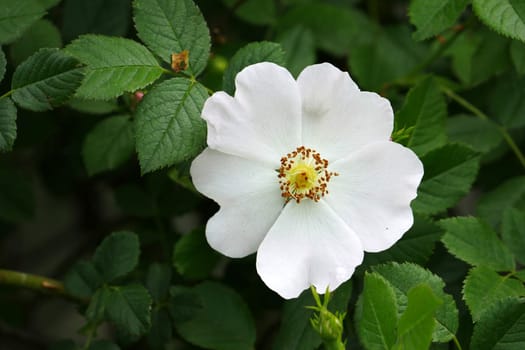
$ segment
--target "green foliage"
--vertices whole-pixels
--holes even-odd
[[[387,27],[373,31],[368,35],[361,35],[364,37],[356,39],[356,43],[352,47],[352,51],[349,57],[348,63],[351,69],[354,72],[360,87],[376,91],[380,91],[388,87],[388,84],[400,80],[409,75],[417,69],[417,65],[423,60],[426,51],[425,48],[412,41],[409,28],[406,26],[397,26],[393,27]]]
[[[357,329],[361,342],[365,345],[366,349],[390,350],[396,341],[397,325],[397,314],[398,316],[396,297],[393,287],[380,275],[376,273],[366,273],[364,280],[364,287],[358,303],[356,314]]]
[[[84,163],[89,174],[92,175],[117,168],[129,159],[134,152],[135,147],[133,123],[128,115],[119,115],[105,119],[98,123],[89,133],[84,141],[83,150]]]
[[[445,285],[442,279],[429,271],[417,265],[408,263],[400,264],[392,263],[372,267],[372,271],[382,276],[393,287],[396,294],[398,308],[398,312],[402,314],[406,310],[408,302],[408,295],[411,289],[421,284],[425,284],[430,287],[435,297],[442,302],[436,310],[434,319],[436,323],[432,338],[436,342],[446,342],[452,339],[458,328],[458,312],[453,298],[449,295],[444,293],[443,289]]]
[[[278,41],[281,45],[285,53],[284,63],[287,68],[295,77],[307,66],[315,63],[316,57],[314,37],[312,31],[301,26],[296,26],[284,32],[279,36]]]
[[[470,0],[415,0],[410,3],[409,11],[411,22],[416,26],[417,30],[413,35],[415,40],[423,40],[438,34],[453,25],[463,11]]]
[[[509,208],[503,213],[502,230],[502,238],[507,247],[512,251],[517,261],[522,264],[525,264],[525,215],[524,211],[513,208]]]
[[[144,98],[137,109],[135,122],[136,146],[142,173],[150,172],[182,161],[194,156],[203,149],[205,140],[205,123],[200,117],[200,112],[208,95],[205,88],[200,84],[184,78],[175,78],[163,82],[155,86]]]
[[[425,168],[425,173],[421,184],[418,190],[418,196],[412,205],[415,212],[429,215],[439,213],[454,205],[460,198],[468,193],[475,179],[479,166],[479,156],[472,150],[464,146],[457,144],[449,144],[425,154],[421,159]]]
[[[198,7],[190,0],[173,1],[169,0],[134,0],[133,4],[134,12],[134,20],[138,35],[145,44],[165,62],[171,63],[171,54],[180,53],[184,50],[189,50],[189,64],[188,71],[193,75],[199,75],[206,66],[210,50],[210,34],[206,23]]]
[[[138,262],[140,251],[140,247],[138,237],[134,233],[126,231],[121,231],[113,233],[102,241],[96,250],[93,257],[93,263],[102,276],[105,282],[111,282],[117,278],[124,276],[134,269]]]
[[[479,266],[471,269],[468,276],[465,280],[463,290],[463,297],[471,313],[472,317],[475,322],[479,321],[485,311],[498,302],[508,297],[514,297],[525,296],[525,288],[522,282],[508,276],[501,276],[489,268],[483,266]]]
[[[95,35],[84,35],[74,41],[65,48],[66,52],[88,66],[86,74],[81,86],[77,91],[77,96],[82,98],[107,100],[121,95],[125,92],[131,92],[145,87],[159,78],[163,71],[154,57],[145,47],[134,41],[128,39],[107,37]],[[109,53],[103,56],[99,55],[101,50]]]
[[[249,65],[261,62],[273,62],[277,64],[284,65],[285,61],[285,54],[282,48],[279,44],[270,42],[261,42],[257,43],[252,43],[240,49],[232,58],[224,74],[223,81],[223,90],[233,96],[235,89],[235,76],[244,68]]]
[[[182,337],[189,342],[201,347],[217,350],[242,350],[254,347],[255,339],[255,327],[253,319],[247,306],[240,296],[231,289],[220,284],[212,282],[204,282],[192,288],[191,291],[201,302],[201,307],[193,312],[188,320],[175,323],[175,327]]]
[[[40,111],[49,110],[66,102],[74,93],[79,86],[82,80],[84,72],[82,68],[80,68],[77,60],[68,56],[58,49],[48,48],[43,48],[38,51],[28,59],[18,66],[12,77],[13,100],[22,107],[34,111]]]
[[[522,299],[511,297],[500,301],[486,310],[479,322],[475,326],[471,341],[471,348],[480,350],[499,349],[504,349],[517,350],[525,346],[525,305]]]
[[[442,238],[442,241],[450,252],[457,257],[472,265],[485,265],[497,271],[510,271],[514,269],[515,264],[513,255],[509,250],[501,241],[489,225],[479,219],[472,217],[458,217],[441,220],[439,223],[444,229],[446,233]]]
[[[397,350],[406,349],[427,349],[432,341],[432,335],[435,325],[434,316],[437,309],[443,302],[435,296],[431,288],[423,283],[410,289],[407,295],[408,299],[406,309],[400,317],[398,327],[398,341],[393,348]]]
[[[0,17],[0,44],[8,44],[20,37],[26,29],[30,27],[33,23],[45,15],[45,10],[38,0],[2,0],[1,4],[2,8],[2,14]]]
[[[127,336],[133,338],[137,338],[148,331],[150,323],[151,298],[147,290],[141,285],[130,285],[121,287],[110,287],[106,302],[105,316],[110,322],[114,323],[118,330],[122,332]]]
[[[21,37],[10,46],[10,55],[13,61],[18,65],[29,57],[41,48],[58,48],[62,47],[62,41],[60,33],[56,26],[51,21],[44,19],[36,21],[28,30],[27,29]]]
[[[208,246],[203,229],[197,229],[183,236],[176,244],[173,251],[173,264],[176,270],[183,276],[190,279],[201,279],[206,278],[217,263],[220,256]]]
[[[490,191],[487,191],[480,199],[478,203],[477,210],[478,215],[483,218],[492,225],[496,225],[501,222],[504,212],[518,204],[525,196],[525,177],[521,176],[509,179]]]
[[[448,137],[451,142],[463,143],[477,152],[482,153],[487,153],[493,150],[502,143],[503,138],[496,124],[490,121],[466,115],[458,115],[447,120],[447,133]]]
[[[281,323],[274,345],[274,350],[312,350],[318,348],[322,341],[318,333],[311,327],[310,320],[313,314],[312,309],[306,307],[315,305],[315,301],[310,291],[304,291],[298,298],[285,301]],[[352,286],[351,282],[345,282],[332,293],[328,309],[334,313],[338,312],[342,313],[347,309],[352,290]]]
[[[423,155],[434,149],[442,146],[446,143],[445,124],[447,113],[445,100],[439,89],[438,83],[430,77],[423,80],[410,90],[402,108],[395,116],[395,130],[411,130],[410,137],[402,143],[411,148],[419,155]]]
[[[17,135],[17,128],[16,124],[17,114],[17,110],[14,104],[10,98],[4,98],[0,100],[0,152],[10,151],[12,148]]]
[[[64,20],[62,24],[62,30],[65,41],[69,42],[82,34],[101,34],[115,36],[123,36],[127,33],[129,25],[131,9],[130,0],[113,0],[109,2],[104,0],[91,0],[88,2],[81,0],[64,0]]]
[[[314,350],[333,345],[313,329],[329,329],[310,307],[317,305],[309,290],[292,300],[283,300],[265,286],[257,275],[255,254],[239,260],[221,256],[206,243],[205,223],[217,210],[217,204],[199,194],[191,182],[190,169],[194,157],[206,147],[206,124],[200,115],[206,99],[219,89],[234,96],[236,75],[248,65],[269,60],[285,67],[296,77],[307,66],[326,61],[349,73],[362,91],[374,91],[388,99],[396,112],[391,139],[413,150],[424,163],[424,176],[412,205],[415,223],[393,246],[381,252],[367,253],[351,278],[336,289],[327,308],[343,318],[334,328],[346,331],[336,348],[405,350],[446,349],[525,349],[525,176],[525,41],[525,7],[523,0],[428,0],[380,1],[350,0],[113,0],[0,0],[0,280],[1,347],[17,343],[23,348],[35,346],[55,350],[105,350],[191,348],[225,350],[247,349]],[[84,326],[65,327],[55,297],[63,297],[84,320]],[[324,155],[323,146],[303,141]],[[261,205],[255,193],[248,206]],[[46,343],[63,336],[66,340]]]
[[[474,10],[480,19],[486,24],[495,30],[499,33],[525,42],[525,4],[519,0],[473,0],[473,6]]]

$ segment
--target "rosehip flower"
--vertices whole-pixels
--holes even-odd
[[[191,176],[198,191],[219,203],[220,209],[207,223],[206,236],[211,247],[229,257],[242,257],[257,252],[256,263],[257,272],[266,285],[284,298],[293,298],[312,285],[319,291],[333,290],[350,278],[363,259],[364,252],[379,252],[391,247],[414,224],[410,203],[415,198],[423,173],[423,165],[413,151],[389,140],[393,127],[393,112],[389,101],[372,92],[360,91],[348,74],[327,63],[308,66],[295,81],[287,70],[273,63],[263,62],[246,67],[235,77],[236,91],[234,97],[222,92],[214,93],[205,103],[201,115],[208,125],[207,147],[192,163]]]

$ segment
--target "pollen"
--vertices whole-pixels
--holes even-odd
[[[281,158],[280,163],[281,165],[278,171],[278,176],[280,188],[283,197],[289,200],[294,200],[299,203],[306,198],[310,199],[316,202],[328,193],[327,185],[331,178],[338,175],[337,173],[328,171],[328,160],[322,158],[318,152],[312,149],[301,146]]]

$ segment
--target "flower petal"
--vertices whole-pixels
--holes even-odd
[[[302,111],[303,115],[302,129],[304,145],[315,149],[325,158],[332,161],[345,157],[351,152],[369,143],[389,140],[393,127],[393,111],[389,101],[372,92],[361,92],[348,74],[327,63],[308,66],[302,71],[297,80],[303,101]]]
[[[330,166],[330,170],[338,172],[339,176],[332,177],[328,185],[329,193],[324,198],[328,204],[358,235],[366,252],[376,252],[384,250],[393,245],[413,225],[413,215],[409,204],[417,196],[417,188],[423,175],[423,165],[416,155],[409,149],[396,143],[387,141],[369,145]]]
[[[332,291],[351,277],[357,265],[361,264],[363,257],[363,252],[360,241],[352,230],[322,201],[316,202],[305,200],[300,203],[289,202],[259,247],[256,264],[258,273],[267,286],[282,296],[287,299],[296,297],[305,289],[313,284],[322,294],[328,286]]]
[[[278,165],[281,157],[301,144],[301,100],[296,81],[287,70],[273,63],[263,62],[246,67],[236,77],[236,92],[233,98],[223,92],[217,92],[207,100],[203,108],[202,116],[208,123],[208,134],[207,141],[209,147],[223,152],[251,159],[257,159],[272,165]]]
[[[281,195],[275,171],[256,162],[223,153],[207,148],[193,161],[190,171],[194,185],[202,193],[220,204],[221,208],[208,222],[206,228],[206,234],[209,244],[216,250],[230,257],[242,257],[255,252],[260,243],[275,221],[282,209],[284,201]]]

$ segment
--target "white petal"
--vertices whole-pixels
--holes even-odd
[[[364,250],[368,252],[376,252],[384,250],[393,245],[413,225],[413,215],[409,204],[417,196],[417,188],[423,175],[423,165],[416,155],[409,149],[393,142],[379,142],[365,147],[350,156],[331,165],[330,170],[338,172],[339,176],[332,177],[328,185],[329,193],[324,198],[330,207],[354,230],[361,240]]]
[[[304,200],[299,204],[289,202],[259,247],[256,265],[258,273],[267,286],[286,299],[297,297],[302,291],[313,284],[322,294],[328,286],[331,291],[351,277],[356,267],[362,262],[363,252],[360,241],[355,234],[326,204],[321,201],[316,203],[309,200]]]
[[[361,92],[347,73],[327,63],[307,67],[300,74],[297,81],[303,101],[303,142],[305,146],[313,148],[320,152],[323,158],[333,161],[345,157],[351,152],[369,143],[389,140],[393,127],[393,111],[389,101],[372,92]]]
[[[195,187],[203,194],[213,199],[221,205],[221,209],[208,221],[206,228],[206,234],[209,244],[218,251],[230,257],[242,257],[255,252],[260,243],[281,212],[284,202],[280,192],[275,170],[264,166],[259,163],[223,153],[207,148],[194,160],[190,170]]]
[[[203,108],[202,116],[208,123],[208,134],[207,141],[209,147],[223,152],[251,159],[257,159],[272,165],[278,165],[281,157],[301,145],[301,100],[296,81],[287,70],[273,63],[263,62],[246,67],[236,76],[236,92],[233,98],[223,92],[216,93],[207,100]]]

